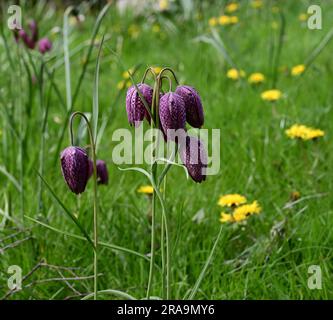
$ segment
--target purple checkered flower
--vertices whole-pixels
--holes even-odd
[[[187,136],[183,143],[181,143],[179,149],[180,157],[183,163],[187,169],[189,174],[194,181],[200,183],[206,179],[207,158],[207,154],[203,144],[200,140],[196,138],[191,136]]]
[[[186,115],[186,121],[192,126],[196,128],[200,128],[204,123],[204,116],[202,104],[201,99],[197,91],[193,88],[189,86],[184,85],[182,86],[178,86],[176,89],[175,93],[179,94],[183,99],[185,103]]]
[[[145,117],[150,123],[150,118],[149,114],[146,109],[143,102],[140,97],[134,85],[133,85],[127,90],[126,101],[126,109],[130,125],[134,125],[137,127],[140,123]],[[137,86],[148,105],[151,109],[153,90],[149,85],[141,83],[137,85]]]
[[[63,150],[61,154],[61,167],[63,176],[65,180],[71,191],[77,194],[84,192],[87,182],[89,178],[89,159],[86,151],[80,147],[70,146]]]
[[[38,43],[38,48],[40,52],[40,53],[44,54],[52,49],[52,42],[47,38],[42,38]]]
[[[96,162],[97,176],[98,179],[97,180],[98,184],[103,184],[107,185],[108,183],[108,170],[105,161],[101,160],[97,160]]]

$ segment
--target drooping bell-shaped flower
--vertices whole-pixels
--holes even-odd
[[[31,38],[34,43],[36,43],[38,40],[38,26],[36,21],[35,20],[31,20],[33,21],[30,21],[28,25],[31,32]]]
[[[164,135],[169,139],[173,139],[177,129],[178,130],[185,132],[186,114],[184,101],[182,97],[174,92],[169,92],[165,94],[160,98],[159,114],[160,122]]]
[[[40,53],[44,54],[52,49],[52,42],[47,38],[41,38],[43,39],[39,40],[38,45],[38,49]]]
[[[127,90],[126,101],[126,108],[129,124],[137,126],[146,118],[150,123],[150,117],[141,98],[134,85],[133,85]],[[137,85],[137,86],[148,105],[151,109],[153,90],[149,85],[141,83]]]
[[[30,49],[34,49],[36,44],[36,42],[34,42],[32,38],[27,34],[25,30],[21,29],[22,30],[19,30],[18,34],[19,38],[21,38],[25,45]]]
[[[108,170],[105,161],[101,160],[97,160],[96,162],[97,178],[97,183],[99,184],[103,184],[107,185],[108,183]]]
[[[89,161],[87,153],[84,149],[74,146],[70,146],[63,150],[61,154],[61,167],[64,178],[71,191],[77,194],[84,192],[87,182],[89,178]]]
[[[207,154],[203,144],[200,140],[195,137],[191,136],[187,136],[183,143],[180,144],[179,149],[180,158],[187,169],[189,174],[194,181],[200,183],[206,179],[207,158]]]
[[[21,38],[25,45],[30,49],[34,49],[38,40],[38,27],[36,21],[33,20],[29,22],[28,26],[30,31],[29,34],[24,29],[20,29],[17,34],[16,39]]]
[[[203,108],[202,104],[201,99],[197,91],[192,87],[184,85],[177,87],[175,93],[179,94],[183,99],[185,103],[186,115],[186,121],[192,126],[196,128],[200,128],[204,123],[204,117]]]

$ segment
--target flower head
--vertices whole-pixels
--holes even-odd
[[[262,210],[262,209],[256,200],[253,203],[249,204],[245,204],[238,207],[234,209],[232,213],[228,213],[222,212],[220,218],[220,222],[223,223],[232,223],[241,222],[245,220],[252,215],[257,214],[259,214]]]
[[[85,150],[79,147],[71,146],[63,150],[61,154],[61,167],[63,176],[65,180],[71,191],[77,194],[84,192],[87,182],[89,178],[89,161],[88,156]]]
[[[160,102],[159,112],[160,122],[163,132],[167,138],[174,139],[174,131],[181,129],[185,131],[186,113],[185,104],[183,99],[178,93],[168,92],[161,97]]]
[[[230,18],[228,15],[223,15],[218,18],[218,23],[223,26],[228,25],[231,23]]]
[[[295,66],[291,69],[291,75],[294,76],[298,76],[302,74],[305,70],[306,68],[304,64],[300,64]]]
[[[102,184],[107,185],[108,183],[108,170],[105,161],[101,160],[97,160],[96,163],[97,178],[97,182],[98,184]]]
[[[212,27],[216,26],[218,23],[219,22],[217,18],[216,17],[212,17],[208,20],[208,24]]]
[[[239,8],[239,4],[236,2],[232,2],[228,4],[227,4],[225,8],[225,11],[228,13],[232,13],[238,10]]]
[[[238,206],[242,204],[246,203],[247,199],[243,196],[239,194],[228,194],[220,197],[217,204],[223,207],[229,207]]]
[[[274,89],[265,91],[261,94],[261,98],[266,101],[276,101],[280,99],[282,95],[281,91],[279,90]]]
[[[251,6],[256,9],[260,9],[263,5],[263,4],[262,0],[254,0],[251,2]]]
[[[253,73],[249,76],[248,81],[251,84],[259,84],[264,82],[265,80],[265,76],[261,73]]]
[[[186,136],[186,139],[180,143],[179,154],[180,152],[180,157],[183,163],[187,169],[189,174],[194,181],[200,183],[206,179],[207,155],[206,151],[202,142],[198,139],[192,136]]]
[[[127,91],[126,100],[126,109],[129,123],[132,125],[138,126],[140,123],[146,117],[148,121],[150,121],[150,117],[145,107],[144,103],[141,99],[139,94],[133,84]],[[144,98],[148,105],[151,109],[153,90],[150,86],[146,84],[141,83],[137,85],[137,86],[141,94]]]
[[[200,128],[204,123],[204,116],[202,104],[201,99],[199,95],[195,89],[189,86],[188,86],[182,85],[184,86],[178,86],[176,89],[175,93],[179,95],[183,98],[185,104],[186,116],[186,121],[192,126],[196,128]]]
[[[149,195],[153,194],[154,190],[152,186],[150,185],[143,185],[145,186],[140,186],[137,190],[138,193],[148,194]]]
[[[40,53],[44,54],[52,49],[52,42],[47,38],[41,38],[43,39],[39,40],[38,44],[38,48],[40,52]]]
[[[309,17],[307,13],[302,13],[298,16],[299,20],[299,21],[303,22],[307,21],[307,20]]]
[[[325,132],[319,129],[316,129],[302,125],[295,124],[285,131],[286,134],[289,138],[294,139],[310,140],[325,136]]]
[[[227,73],[227,76],[229,79],[236,80],[240,79],[241,77],[245,77],[245,72],[242,70],[238,70],[234,68],[230,69],[229,69]]]
[[[17,35],[15,34],[17,41],[20,37],[28,49],[34,49],[36,45],[38,38],[38,27],[36,21],[33,20],[28,23],[28,27],[30,31],[30,34],[27,33],[26,30],[22,29],[20,29]]]

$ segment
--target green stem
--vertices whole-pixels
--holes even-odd
[[[72,126],[75,116],[81,116],[85,120],[88,129],[91,147],[92,152],[93,170],[93,182],[94,180],[93,189],[94,198],[93,205],[93,231],[94,235],[93,239],[94,247],[94,257],[93,261],[94,269],[94,300],[97,300],[98,284],[98,216],[97,211],[98,207],[97,204],[98,199],[97,194],[97,181],[96,158],[96,148],[93,134],[91,126],[89,121],[87,117],[81,112],[74,112],[70,118],[70,130],[71,142],[73,145],[73,130]]]

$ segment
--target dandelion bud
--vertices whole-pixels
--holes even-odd
[[[175,93],[176,93],[182,97],[185,103],[186,115],[186,121],[192,126],[196,128],[200,128],[204,123],[204,116],[202,104],[201,100],[199,95],[195,89],[189,86],[178,86],[176,89]]]
[[[42,38],[38,43],[38,48],[40,52],[40,53],[44,54],[52,49],[52,42],[47,38]]]
[[[97,160],[96,162],[97,176],[98,179],[97,180],[98,184],[103,184],[107,185],[108,183],[108,170],[105,161],[101,160]]]
[[[185,130],[186,116],[185,106],[183,98],[179,95],[172,92],[168,92],[161,97],[160,102],[159,113],[160,121],[164,135],[168,138],[174,139],[173,135],[175,131],[181,129]]]
[[[150,123],[150,118],[149,114],[146,109],[144,104],[139,95],[134,85],[133,85],[127,90],[126,101],[126,109],[130,125],[138,126],[141,121],[146,117]],[[141,83],[137,85],[137,86],[148,105],[150,109],[151,108],[153,92],[153,89],[148,85]]]
[[[71,146],[63,150],[61,154],[61,167],[64,178],[71,191],[77,194],[84,192],[89,176],[89,161],[88,156],[85,150],[79,147]]]
[[[207,155],[207,154],[202,142],[197,138],[190,136],[186,136],[186,142],[180,144],[180,150],[179,148],[180,157],[183,163],[187,169],[189,174],[195,182],[200,183],[206,179]]]

